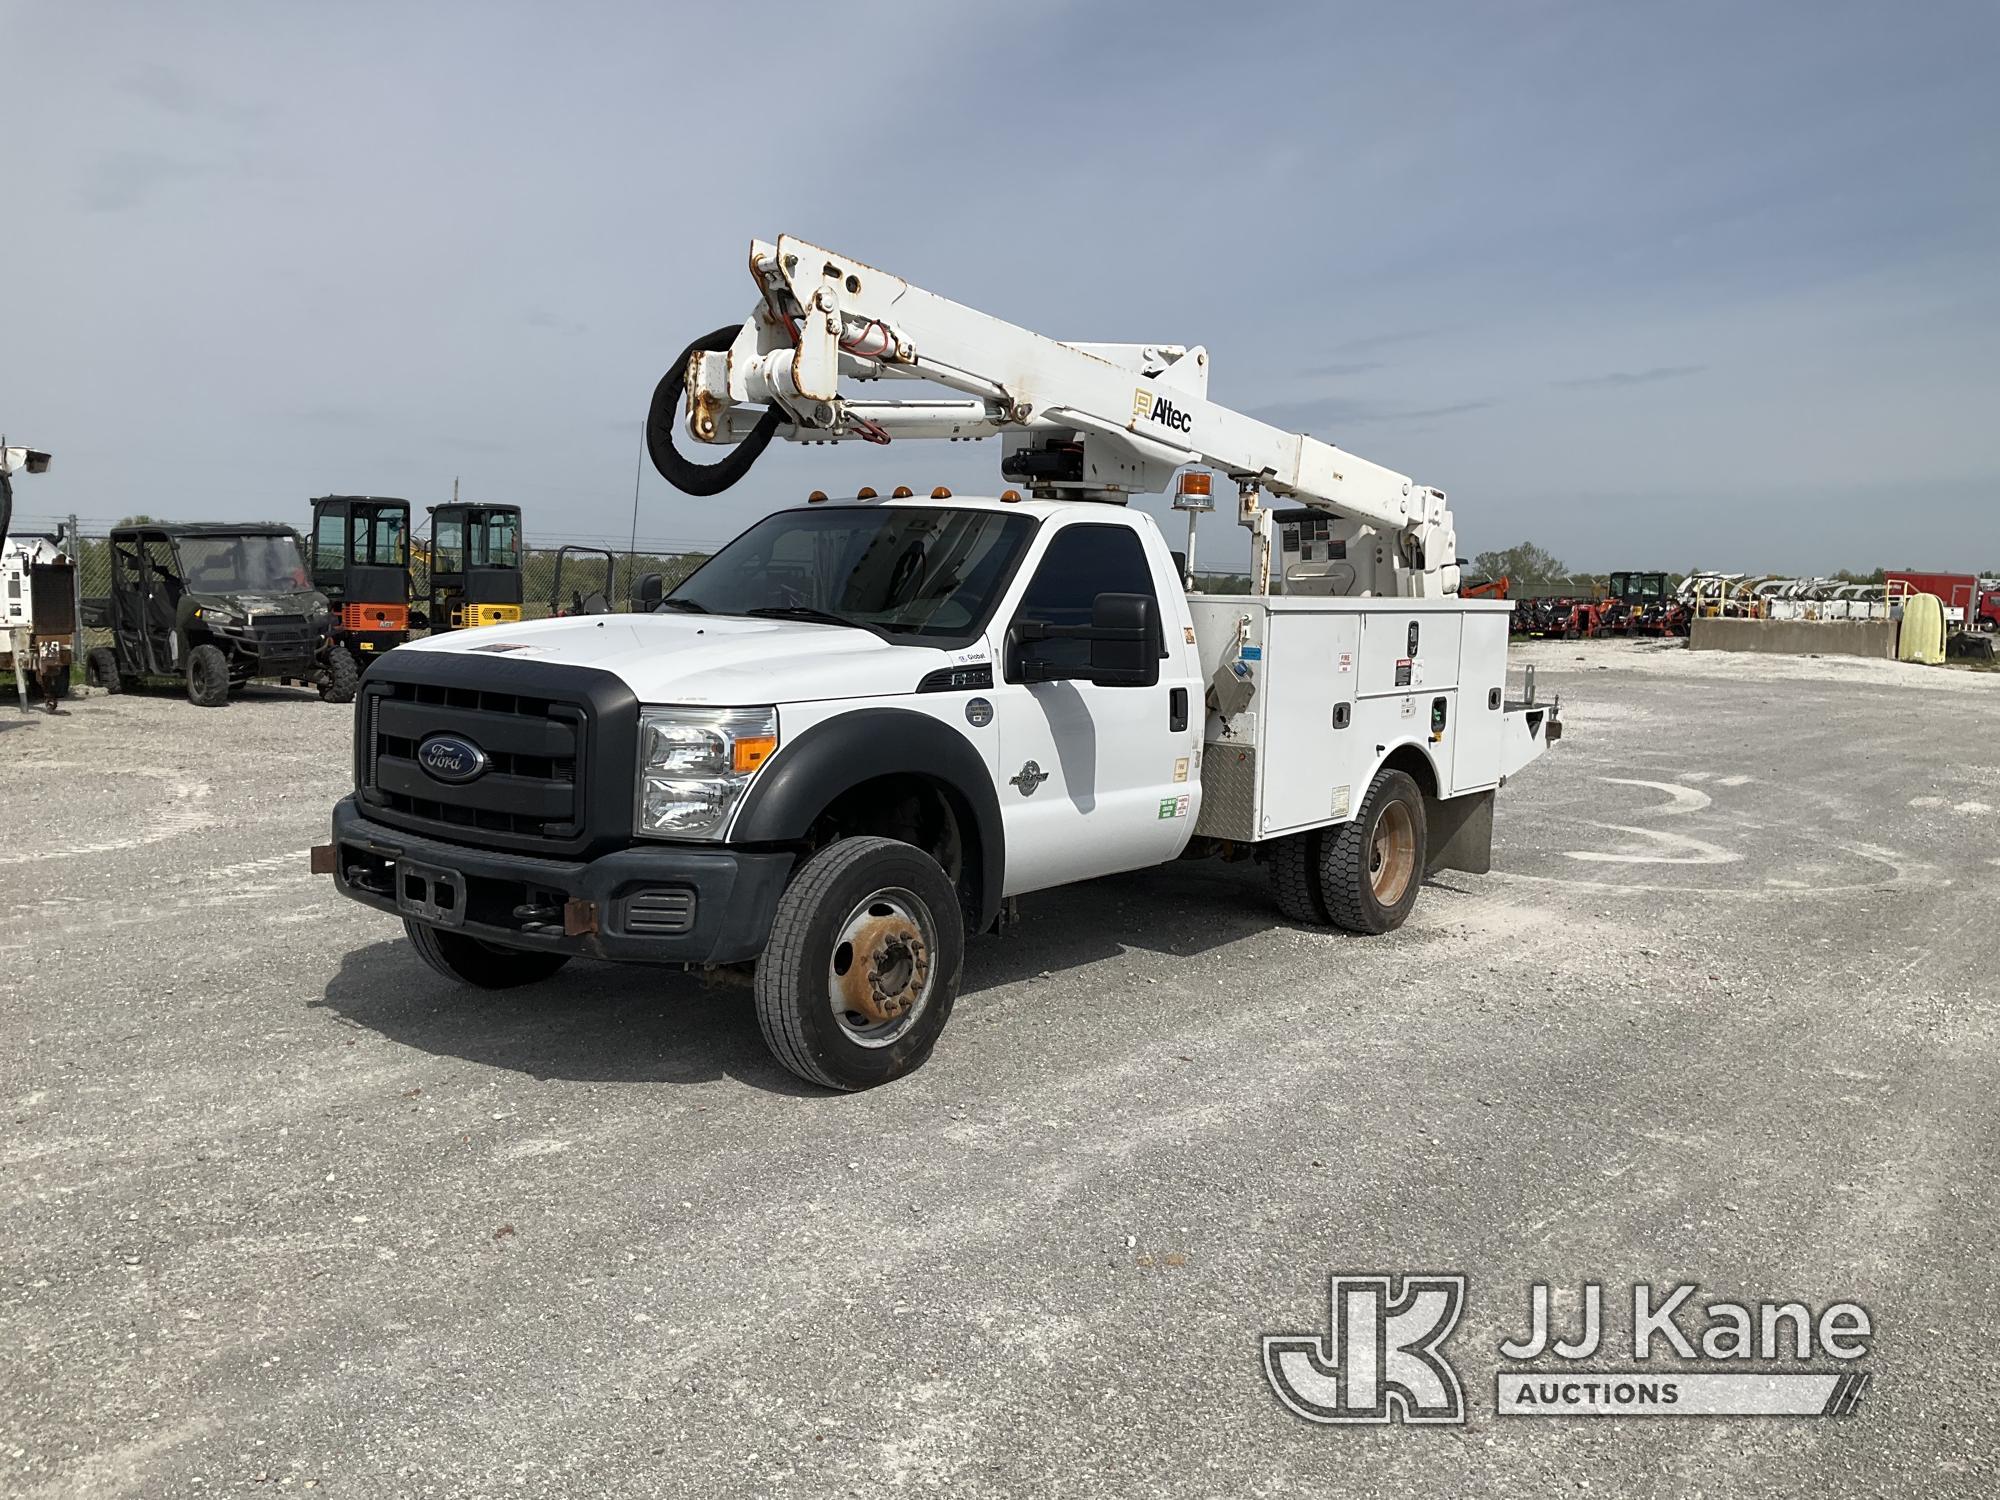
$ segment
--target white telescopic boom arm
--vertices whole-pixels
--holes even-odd
[[[1027,434],[1002,470],[1044,493],[1103,499],[1163,490],[1180,465],[1204,465],[1227,473],[1246,493],[1246,511],[1259,490],[1360,523],[1391,549],[1399,594],[1436,594],[1456,591],[1455,536],[1443,493],[1311,437],[1288,432],[1207,399],[1208,357],[1201,347],[1062,343],[935,295],[874,267],[789,236],[752,245],[750,263],[762,299],[727,351],[694,354],[686,369],[687,429],[700,442],[741,441],[773,406],[781,413],[774,435],[801,442]],[[857,400],[841,396],[841,375],[858,380],[901,378],[933,382],[973,397],[965,401]],[[1049,457],[1038,462],[1021,454],[1039,442]]]

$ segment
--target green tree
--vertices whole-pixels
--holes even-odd
[[[1481,552],[1472,561],[1472,573],[1491,580],[1509,576],[1516,584],[1547,584],[1567,581],[1571,575],[1565,563],[1551,553],[1535,544],[1526,541],[1510,548]]]

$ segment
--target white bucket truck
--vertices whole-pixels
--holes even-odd
[[[1210,403],[1203,349],[1059,343],[970,310],[861,263],[791,238],[751,248],[759,301],[748,321],[697,341],[656,391],[647,434],[657,466],[682,489],[710,495],[734,483],[775,436],[806,442],[1001,437],[1007,490],[997,496],[824,494],[759,520],[645,612],[524,623],[408,644],[377,662],[357,698],[355,780],[314,863],[352,897],[400,916],[418,953],[453,980],[492,988],[538,981],[576,957],[698,966],[753,964],[756,1012],[774,1054],[801,1077],[838,1089],[867,1088],[917,1067],[935,1045],[958,992],[966,935],[1006,924],[1019,895],[1202,854],[1266,861],[1278,905],[1290,919],[1380,934],[1405,920],[1427,870],[1488,868],[1494,791],[1561,733],[1555,706],[1507,698],[1508,605],[1458,597],[1454,531],[1443,495],[1345,452]],[[1256,574],[1250,596],[1190,594],[1187,561],[1127,496],[1166,489],[1181,470],[1180,506],[1198,511],[1215,472],[1233,483]],[[959,392],[959,400],[853,399],[842,380],[921,379]],[[672,444],[682,399],[691,436],[735,449],[716,464],[692,464]]]

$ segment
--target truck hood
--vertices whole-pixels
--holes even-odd
[[[863,629],[793,621],[676,613],[587,616],[455,631],[398,647],[398,652],[476,655],[607,670],[625,681],[642,703],[750,705],[909,694],[928,672],[944,666],[989,660],[983,644],[952,652],[931,646],[892,644]]]
[[[312,590],[249,592],[228,593],[191,589],[184,597],[200,608],[226,611],[253,621],[265,615],[310,615],[325,612],[328,603],[323,593]]]

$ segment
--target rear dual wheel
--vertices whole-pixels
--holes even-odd
[[[1381,934],[1401,926],[1415,905],[1427,860],[1427,829],[1421,790],[1407,773],[1386,769],[1377,775],[1355,816],[1347,823],[1282,839],[1270,854],[1269,866],[1274,898],[1287,918],[1304,924],[1329,924],[1361,934]]]

